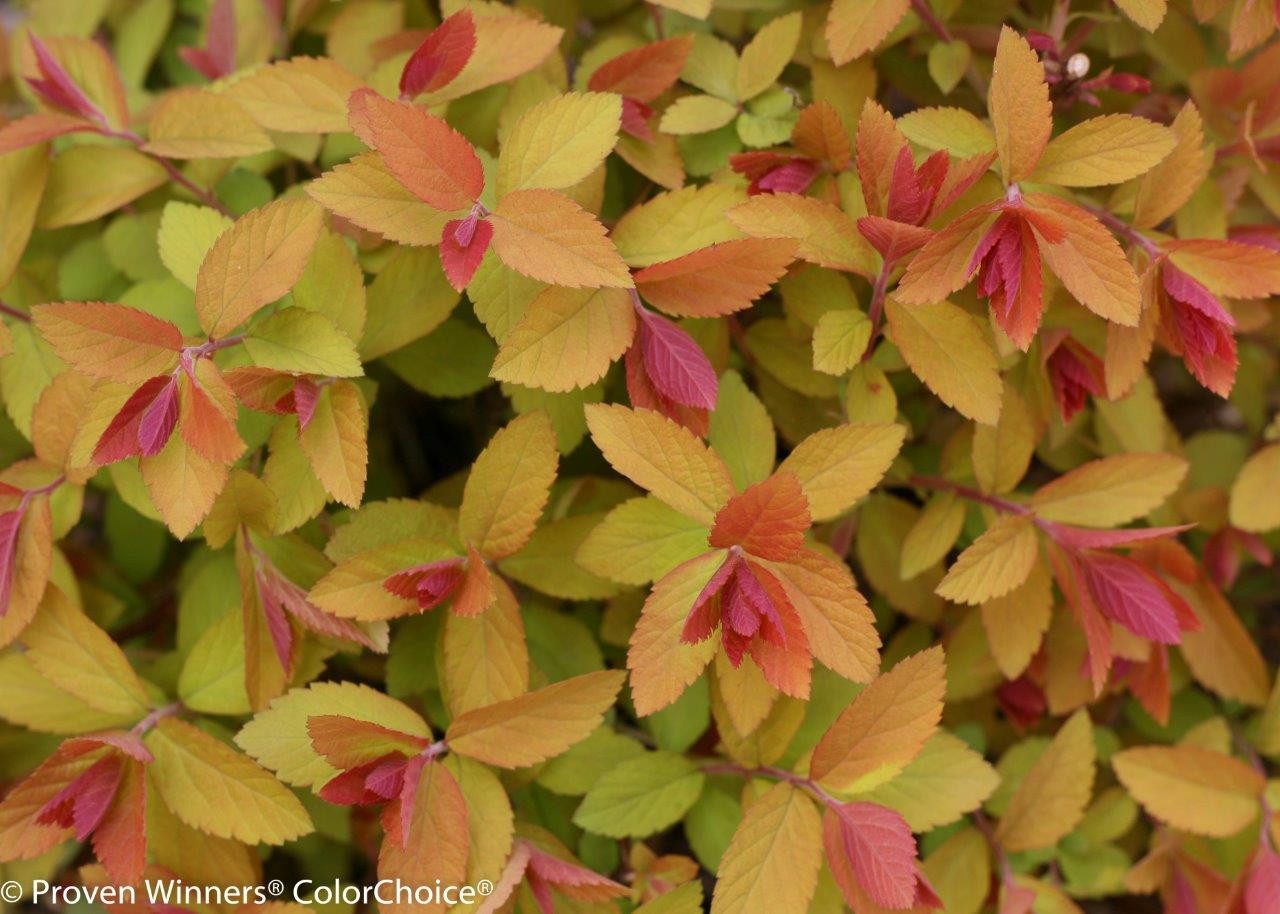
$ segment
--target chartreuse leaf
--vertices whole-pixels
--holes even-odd
[[[1041,487],[1032,497],[1031,506],[1037,515],[1050,520],[1092,527],[1108,527],[1121,525],[1151,512],[1166,500],[1181,483],[1187,472],[1187,461],[1174,455],[1159,453],[1136,453],[1104,458],[1084,464]]]
[[[1280,508],[1269,494],[1280,477],[1280,445],[1273,444],[1258,450],[1245,462],[1231,487],[1230,500],[1230,514],[1232,523],[1244,530],[1262,532],[1280,526]]]
[[[497,191],[499,195],[512,191],[534,188],[563,189],[578,183],[598,167],[614,146],[621,121],[621,97],[610,93],[567,93],[537,104],[524,113],[505,137],[498,160]]]
[[[977,604],[1005,595],[1023,583],[1032,570],[1038,556],[1038,538],[1032,518],[1025,515],[1001,516],[958,557],[936,589],[936,593],[953,602]]]
[[[209,207],[175,201],[171,201],[164,206],[157,240],[161,259],[170,272],[186,286],[194,290],[200,265],[208,251],[219,236],[232,226],[232,220]]]
[[[363,374],[354,344],[327,316],[301,308],[287,308],[276,312],[253,324],[246,334],[244,347],[255,365],[286,372],[333,377],[351,377]]]
[[[487,558],[500,559],[516,551],[528,540],[545,505],[558,463],[558,454],[550,421],[545,413],[533,413],[517,418],[496,434],[474,464],[464,490],[459,517],[459,531],[463,539],[477,547]]]
[[[663,830],[680,819],[697,799],[702,789],[705,777],[694,763],[675,753],[658,751],[640,755],[622,762],[603,774],[589,790],[574,815],[574,823],[594,833],[615,837],[642,837]]]
[[[997,361],[986,331],[976,319],[962,308],[945,301],[920,306],[901,303],[891,298],[886,302],[886,314],[892,339],[913,372],[944,402],[976,421],[990,425],[998,420],[1002,398],[1002,382],[997,369]]]
[[[250,844],[280,844],[311,832],[312,822],[297,798],[268,772],[226,744],[180,720],[169,718],[160,721],[144,740],[154,757],[149,767],[153,783],[167,806],[186,824],[219,837],[232,838]]]

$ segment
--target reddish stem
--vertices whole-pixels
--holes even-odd
[[[989,506],[1003,513],[1030,515],[1032,511],[1026,506],[1001,497],[984,493],[976,489],[940,477],[928,475],[912,475],[908,481],[913,486],[939,491],[949,491],[969,500]]]
[[[757,777],[768,777],[787,782],[801,788],[828,807],[835,809],[842,805],[842,801],[832,795],[808,777],[773,766],[762,766],[754,768],[748,768],[732,762],[713,762],[703,766],[702,770],[709,774],[732,774],[749,779]]]
[[[893,267],[893,263],[886,260],[882,265],[881,269],[874,282],[871,300],[869,306],[869,318],[872,324],[871,332],[860,361],[866,361],[872,354],[875,342],[881,329],[885,299],[889,277]]]
[[[1146,253],[1153,258],[1160,256],[1162,252],[1158,244],[1144,234],[1105,209],[1089,204],[1080,204],[1084,209],[1092,214],[1109,229],[1134,244],[1141,246]]]
[[[32,323],[32,316],[27,312],[13,307],[0,300],[0,313],[6,314],[18,320],[28,323]]]

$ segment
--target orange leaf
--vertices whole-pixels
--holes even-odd
[[[940,722],[945,684],[945,664],[942,648],[933,647],[902,660],[893,669],[874,680],[835,721],[814,749],[810,765],[810,777],[835,790],[868,789],[892,778],[914,759]]]
[[[632,282],[628,269],[608,237],[605,229],[592,214],[564,195],[550,190],[532,189],[510,192],[500,200],[490,219],[493,226],[492,247],[502,262],[515,271],[535,279],[561,286],[631,288]]]
[[[139,382],[154,376],[167,373],[175,367],[183,342],[181,331],[171,323],[132,307],[100,302],[62,302],[37,306],[31,314],[38,330],[59,356],[75,369],[90,376],[128,382]]]
[[[638,292],[655,307],[673,315],[695,317],[717,317],[747,308],[780,278],[794,258],[798,245],[793,238],[748,238],[724,241],[676,258],[658,263],[638,271],[634,277]]]
[[[442,119],[410,104],[389,101],[370,89],[359,89],[351,95],[348,103],[350,124],[359,138],[380,153],[388,168],[402,184],[427,203],[441,210],[452,211],[469,208],[479,196],[484,186],[483,167],[470,143]]]
[[[809,528],[811,520],[807,500],[796,476],[788,473],[778,473],[736,495],[717,513],[709,540],[711,546],[723,548],[737,545],[756,556],[770,560],[783,560],[795,553],[803,544],[805,531]]]
[[[999,38],[988,96],[988,106],[995,131],[997,151],[1006,183],[1021,181],[1033,171],[1050,137],[1052,130],[1052,109],[1043,66],[1025,38],[1009,27],[1004,25]]]
[[[593,91],[611,92],[646,103],[652,101],[674,83],[684,66],[693,44],[692,35],[682,35],[650,43],[618,55],[602,64],[590,77],[587,87]]]

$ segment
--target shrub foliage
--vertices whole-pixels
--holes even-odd
[[[9,13],[0,32],[0,719],[0,877],[102,886],[176,877],[192,884],[256,885],[271,877],[493,886],[465,911],[763,914],[911,911],[1071,914],[1108,897],[1155,896],[1169,914],[1274,914],[1279,910],[1280,691],[1263,653],[1274,646],[1280,487],[1275,294],[1280,292],[1280,44],[1271,0],[722,0],[526,0],[514,6],[483,0],[36,0]],[[396,902],[386,912],[446,909]]]

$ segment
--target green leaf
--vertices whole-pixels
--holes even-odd
[[[587,794],[574,816],[574,823],[593,832],[612,837],[642,837],[664,829],[679,820],[698,799],[706,778],[694,763],[682,756],[658,750],[619,764],[601,777]]]
[[[327,316],[300,308],[287,308],[265,317],[250,328],[244,342],[245,350],[256,365],[282,371],[326,377],[355,377],[364,373],[354,345]]]

